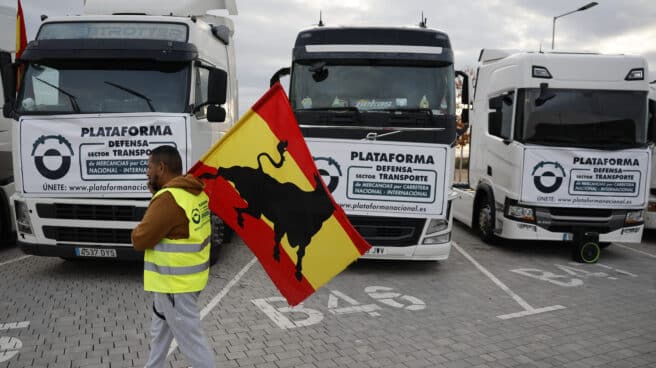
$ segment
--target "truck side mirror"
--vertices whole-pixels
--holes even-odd
[[[502,111],[495,111],[488,114],[488,133],[497,137],[501,137],[502,131]]]
[[[227,98],[227,72],[223,70],[215,68],[211,68],[209,72],[208,83],[208,99],[207,104],[214,105],[221,105],[225,103]]]
[[[223,107],[215,105],[209,105],[207,110],[207,114],[206,116],[208,121],[211,122],[224,122],[226,118],[226,111]]]
[[[270,82],[270,87],[271,87],[278,82],[279,82],[280,78],[283,76],[289,75],[291,70],[289,67],[285,67],[280,69],[271,77]]]
[[[13,118],[13,108],[15,104],[16,80],[15,70],[12,62],[11,53],[3,51],[0,54],[0,73],[2,81],[2,85],[4,98],[3,111],[3,116],[7,118]]]
[[[491,98],[489,101],[489,109],[496,110],[498,111],[502,109],[502,105],[504,97],[503,95],[502,95]]]

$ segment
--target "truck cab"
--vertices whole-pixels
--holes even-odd
[[[454,217],[471,227],[487,242],[505,239],[572,241],[576,244],[593,244],[587,249],[574,248],[575,259],[592,262],[598,259],[600,247],[612,242],[640,242],[644,224],[643,213],[647,200],[651,156],[647,143],[647,65],[644,58],[635,56],[547,52],[524,52],[485,49],[481,53],[473,102],[468,182],[458,185],[459,198],[454,205]]]
[[[453,178],[454,144],[456,137],[456,122],[453,53],[447,33],[420,25],[416,27],[333,27],[321,26],[300,31],[294,45],[291,68],[283,68],[272,79],[273,84],[281,75],[291,72],[289,94],[291,106],[319,170],[337,202],[344,209],[353,225],[373,247],[363,258],[410,260],[443,260],[448,258],[451,245],[451,186]]]
[[[107,2],[90,0],[85,3],[85,15],[47,18],[43,21],[35,38],[17,61],[20,88],[16,96],[5,96],[5,115],[15,119],[13,134],[13,157],[16,192],[11,198],[15,206],[19,245],[24,252],[42,256],[141,258],[131,247],[130,232],[143,216],[151,196],[145,180],[149,151],[160,145],[173,145],[181,152],[184,173],[237,119],[237,89],[232,19],[207,13],[219,6],[232,15],[236,14],[235,1],[209,2],[198,0],[131,3],[127,1]],[[222,233],[222,224],[215,220],[214,235]],[[221,239],[215,238],[212,245],[217,246]],[[14,83],[8,75],[4,82]]]

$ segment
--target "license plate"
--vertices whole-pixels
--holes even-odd
[[[82,248],[78,247],[76,250],[76,255],[79,257],[96,257],[115,258],[117,257],[116,250],[114,249],[87,248]]]
[[[372,247],[364,254],[371,255],[381,255],[385,254],[385,248],[381,247]]]

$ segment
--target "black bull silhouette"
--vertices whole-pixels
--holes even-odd
[[[314,175],[315,187],[314,191],[304,191],[292,183],[281,183],[263,171],[260,157],[266,157],[275,168],[280,168],[283,164],[287,141],[282,141],[276,146],[281,159],[276,163],[267,152],[262,152],[257,157],[258,169],[242,166],[218,167],[216,175],[208,174],[201,175],[200,179],[213,179],[220,176],[233,183],[240,196],[249,204],[244,208],[235,207],[238,225],[243,229],[243,213],[258,219],[263,215],[274,224],[274,240],[273,257],[276,261],[280,261],[280,241],[286,233],[291,248],[297,248],[296,279],[300,281],[302,277],[302,261],[307,246],[326,220],[331,217],[335,209],[332,201],[329,197],[318,173]]]

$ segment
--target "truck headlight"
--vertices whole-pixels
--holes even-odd
[[[626,215],[625,221],[625,225],[635,225],[643,222],[643,210],[637,210],[633,211],[628,211]]]
[[[535,222],[535,218],[533,208],[525,207],[518,205],[508,205],[507,216],[515,218],[523,221],[530,222]]]
[[[29,214],[29,211],[25,202],[18,201],[14,201],[15,212],[16,216],[16,221],[17,231],[28,234],[33,234],[33,232]]]
[[[451,233],[449,231],[448,233],[442,234],[436,236],[426,237],[422,242],[422,244],[441,244],[449,242],[450,240]]]
[[[426,231],[426,234],[430,234],[442,231],[448,228],[448,223],[446,220],[438,219],[431,219],[429,223],[428,227]]]

